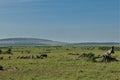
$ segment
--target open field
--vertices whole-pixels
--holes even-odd
[[[0,65],[3,66],[3,70],[0,70],[0,80],[120,80],[120,62],[111,62],[107,63],[103,62],[94,62],[78,57],[83,53],[89,53],[91,52],[95,54],[96,55],[101,55],[105,53],[110,47],[94,46],[76,46],[78,47],[72,46],[68,46],[60,47],[62,46],[52,47],[47,46],[45,47],[1,47],[2,52],[0,55],[0,57],[2,57],[4,58],[0,60]],[[115,54],[112,55],[112,56],[120,59],[120,49],[118,45],[116,48],[115,46]],[[48,57],[46,58],[39,58],[39,54],[40,55],[44,53],[46,53]],[[7,54],[6,52],[9,48],[12,50],[12,54]],[[24,58],[21,58],[22,57]]]

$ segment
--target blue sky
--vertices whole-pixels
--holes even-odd
[[[0,38],[4,38],[23,37],[29,37],[47,39],[58,41],[69,42],[116,42],[120,41],[120,24],[119,18],[120,16],[119,14],[120,10],[120,4],[119,0],[0,0]]]

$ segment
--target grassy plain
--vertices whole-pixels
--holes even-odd
[[[88,61],[85,59],[79,58],[79,56],[83,53],[87,53],[91,52],[95,54],[96,55],[101,55],[105,53],[106,51],[107,50],[102,50],[97,46],[76,46],[78,47],[72,46],[66,46],[60,47],[62,46],[52,47],[47,46],[45,47],[11,47],[12,51],[13,54],[0,54],[0,57],[3,57],[3,60],[0,60],[0,65],[3,66],[4,70],[0,70],[0,80],[120,80],[120,62],[111,62],[107,63],[103,62],[103,63]],[[27,59],[17,59],[18,56],[34,56],[42,54],[43,53],[47,53],[48,57],[43,59],[31,59],[33,58]],[[112,56],[119,58],[120,58],[120,50],[116,50],[115,52]],[[7,51],[8,47],[2,47],[0,48],[3,52]],[[7,58],[11,55],[11,59]],[[119,49],[119,46],[118,47]]]

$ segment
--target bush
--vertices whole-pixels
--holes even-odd
[[[8,54],[12,54],[12,51],[10,47],[6,53]]]
[[[2,50],[0,48],[0,54],[2,54]]]
[[[88,61],[96,62],[95,58],[96,60],[95,54],[91,53],[84,53],[80,55],[80,57],[87,58],[87,62]]]
[[[3,70],[3,66],[0,65],[0,70]]]

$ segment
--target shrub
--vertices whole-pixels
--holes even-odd
[[[0,48],[0,54],[2,54],[2,50]]]
[[[84,53],[80,55],[80,57],[87,58],[87,62],[88,61],[96,62],[95,58],[96,60],[95,54],[94,54],[90,52],[91,53]]]
[[[8,54],[12,54],[12,52],[11,48],[9,48],[6,53]]]
[[[3,70],[3,66],[0,65],[0,70]]]

